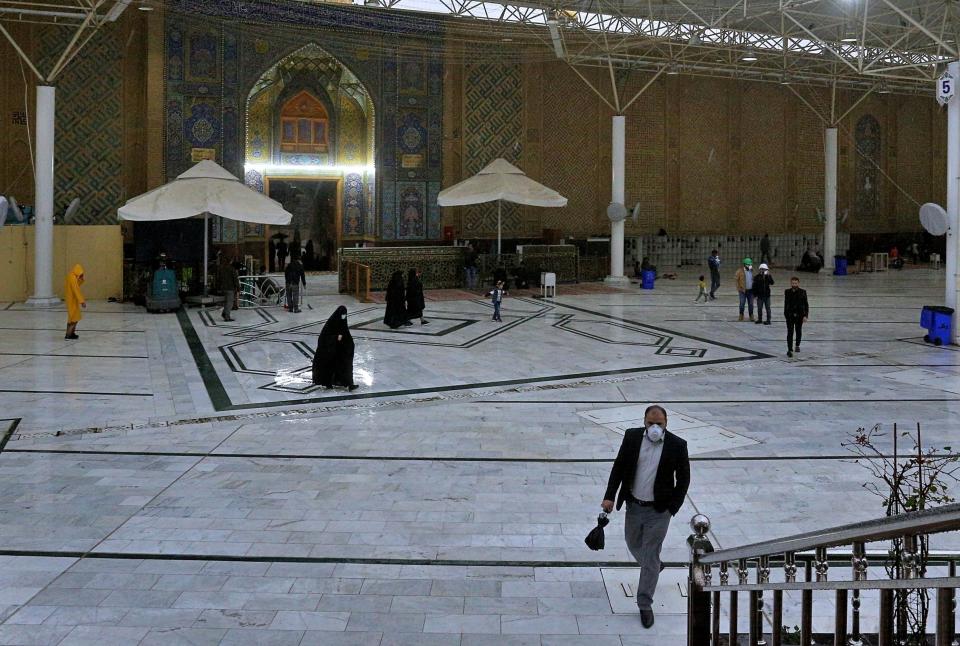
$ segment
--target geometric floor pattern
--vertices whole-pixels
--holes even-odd
[[[63,341],[63,308],[40,312],[0,302],[0,643],[251,644],[661,645],[682,643],[686,521],[697,512],[711,517],[713,545],[727,547],[879,516],[882,502],[863,488],[870,475],[840,446],[853,430],[882,425],[881,449],[892,450],[891,427],[922,428],[925,445],[950,446],[960,414],[960,348],[925,345],[918,322],[921,306],[943,302],[943,271],[913,270],[843,277],[803,276],[812,308],[800,354],[786,358],[781,295],[775,295],[773,326],[738,322],[732,276],[725,277],[716,302],[694,304],[696,269],[647,291],[633,287],[609,293],[505,300],[502,324],[490,322],[490,304],[482,299],[426,303],[429,325],[390,330],[382,325],[383,305],[364,305],[326,289],[315,276],[302,315],[271,308],[239,311],[228,326],[213,312],[151,315],[132,305],[90,302],[74,342]],[[669,409],[668,425],[691,443],[692,480],[689,495],[666,535],[656,626],[645,631],[629,607],[636,569],[622,541],[622,514],[612,514],[605,551],[591,553],[585,545],[621,435],[653,401]],[[356,393],[317,391],[304,379],[322,322],[339,304],[347,305],[357,347]],[[960,551],[960,537],[944,534],[932,549]],[[828,630],[833,616],[825,599],[814,630]],[[784,623],[799,623],[794,602],[786,598]],[[773,268],[779,286],[789,276]]]

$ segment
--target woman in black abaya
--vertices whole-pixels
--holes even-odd
[[[358,387],[353,380],[353,360],[355,347],[347,321],[347,308],[340,305],[321,330],[313,362],[312,375],[313,383],[328,388],[336,386],[346,387],[352,391]]]
[[[386,310],[384,319],[384,323],[393,329],[406,325],[412,325],[408,319],[405,300],[405,291],[403,279],[403,275],[401,271],[395,271],[392,276],[386,291]]]
[[[420,319],[421,324],[427,324],[428,322],[423,316],[425,305],[425,301],[422,282],[420,277],[421,273],[417,268],[411,268],[408,273],[406,293],[407,313],[408,320],[412,320],[416,318]]]

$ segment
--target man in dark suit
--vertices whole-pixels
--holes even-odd
[[[790,289],[785,290],[784,313],[787,325],[787,331],[788,357],[792,357],[794,352],[799,352],[802,335],[802,325],[808,320],[809,308],[806,291],[800,288],[800,279],[792,276]],[[794,343],[794,332],[795,334],[795,346]]]
[[[628,549],[641,567],[636,597],[643,626],[648,629],[654,624],[653,599],[661,568],[660,551],[672,517],[678,512],[685,499],[690,479],[690,468],[686,442],[666,430],[667,418],[666,410],[655,404],[645,410],[644,427],[627,429],[611,472],[602,505],[603,510],[609,513],[614,510],[614,499],[618,510],[626,501],[625,538]]]

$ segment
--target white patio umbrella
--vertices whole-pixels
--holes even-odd
[[[438,206],[463,206],[490,202],[496,200],[498,204],[497,243],[497,254],[501,253],[501,215],[502,201],[541,207],[563,207],[567,205],[568,200],[557,192],[529,178],[519,169],[502,158],[498,158],[489,164],[475,175],[440,192],[438,196]]]
[[[198,163],[171,182],[130,200],[118,210],[118,218],[133,221],[159,221],[204,216],[204,297],[207,293],[208,235],[207,222],[210,214],[238,221],[272,225],[285,225],[290,223],[293,215],[284,209],[280,203],[246,186],[236,177],[213,161],[206,160]]]

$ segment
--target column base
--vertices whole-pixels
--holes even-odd
[[[604,278],[604,283],[617,286],[630,286],[630,279],[626,276],[617,276],[609,275]]]
[[[54,296],[48,297],[44,297],[32,296],[25,303],[26,307],[39,308],[48,308],[60,305],[63,302],[59,298]]]

